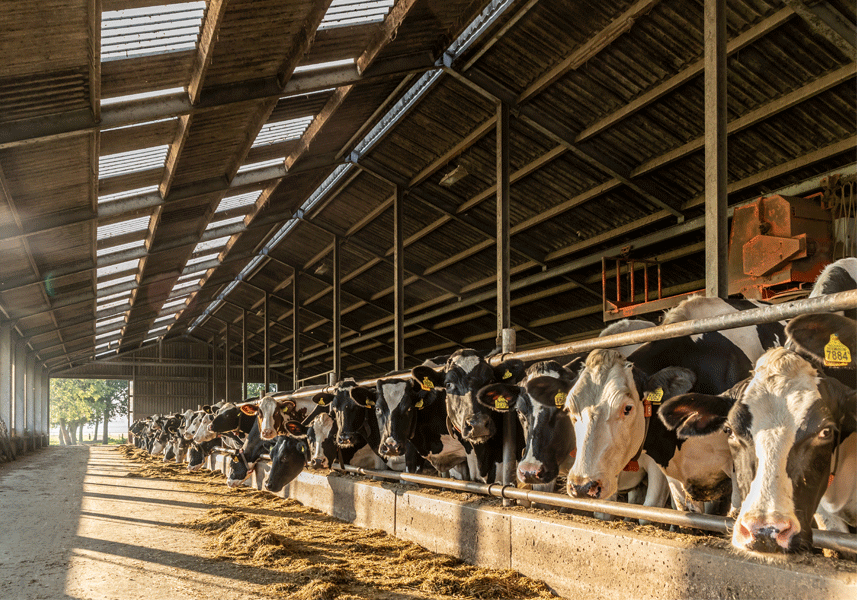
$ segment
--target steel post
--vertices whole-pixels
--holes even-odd
[[[335,380],[338,381],[341,377],[341,352],[342,348],[341,339],[341,272],[340,241],[338,237],[335,237],[333,243],[332,255],[333,299],[332,307],[333,345],[332,369]]]
[[[394,236],[394,371],[404,370],[404,357],[405,353],[404,344],[404,317],[405,313],[404,300],[404,231],[403,227],[404,197],[404,189],[400,186],[396,186],[393,204],[394,216],[393,232]]]
[[[12,418],[13,412],[14,395],[13,388],[13,365],[14,357],[12,339],[12,324],[8,321],[3,321],[0,325],[0,417],[9,431],[13,426]]]
[[[293,361],[293,387],[297,389],[300,379],[300,354],[301,350],[300,337],[300,300],[299,271],[293,269],[292,286],[292,298],[293,308],[292,321],[293,337],[292,341]]]

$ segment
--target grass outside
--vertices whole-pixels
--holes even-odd
[[[109,436],[108,441],[108,445],[119,445],[127,443],[127,439],[125,435],[121,435],[117,437]],[[98,440],[86,439],[82,442],[85,445],[102,445],[102,439],[100,435]],[[60,445],[59,437],[56,435],[50,435],[50,445]]]

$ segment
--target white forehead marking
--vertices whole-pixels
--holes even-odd
[[[398,382],[396,383],[388,383],[382,385],[382,393],[387,404],[388,408],[391,412],[396,409],[403,400],[407,386],[407,382]]]
[[[453,364],[459,366],[466,373],[470,373],[480,362],[480,357],[476,356],[460,356],[453,359]]]
[[[606,366],[596,369],[587,366],[582,373],[566,398],[566,407],[573,411],[582,411],[586,408],[603,404],[615,405],[624,399],[627,394],[636,400],[640,399],[632,375],[631,369],[626,368],[624,363],[614,363],[608,367]]]
[[[779,429],[793,433],[806,423],[808,415],[820,398],[817,373],[812,366],[793,352],[780,348],[775,348],[768,351],[758,360],[754,374],[744,395],[744,400],[753,415],[751,430],[755,434],[762,430]]]

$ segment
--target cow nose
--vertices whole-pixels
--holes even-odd
[[[600,498],[602,487],[600,481],[589,481],[582,483],[577,483],[569,480],[569,492],[571,496],[581,498]]]
[[[272,439],[275,437],[275,433],[277,433],[271,428],[267,428],[263,430],[262,430],[261,434],[260,434],[263,439]]]
[[[318,469],[325,468],[326,464],[325,466],[326,459],[315,458],[311,460],[310,464],[310,468],[314,469]]]
[[[543,464],[531,463],[521,463],[518,467],[518,476],[521,481],[525,483],[538,483],[543,482],[545,478],[546,470]]]
[[[772,515],[764,517],[745,515],[739,521],[737,525],[736,538],[739,543],[750,550],[769,553],[787,550],[791,543],[793,537],[797,532],[799,527],[791,518],[781,515]]]
[[[341,434],[337,436],[337,445],[345,447],[352,445],[352,436],[345,434]]]
[[[386,449],[382,451],[382,454],[393,456],[400,456],[402,453],[402,445],[397,441],[389,437],[383,445],[383,447]]]

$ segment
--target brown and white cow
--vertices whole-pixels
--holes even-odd
[[[314,404],[308,400],[297,401],[289,399],[282,399],[270,394],[263,397],[257,405],[252,403],[244,404],[240,406],[241,411],[249,415],[256,415],[259,421],[261,439],[266,440],[272,439],[278,435],[288,435],[285,425],[289,420],[303,421],[307,417],[307,413],[314,409]]]

